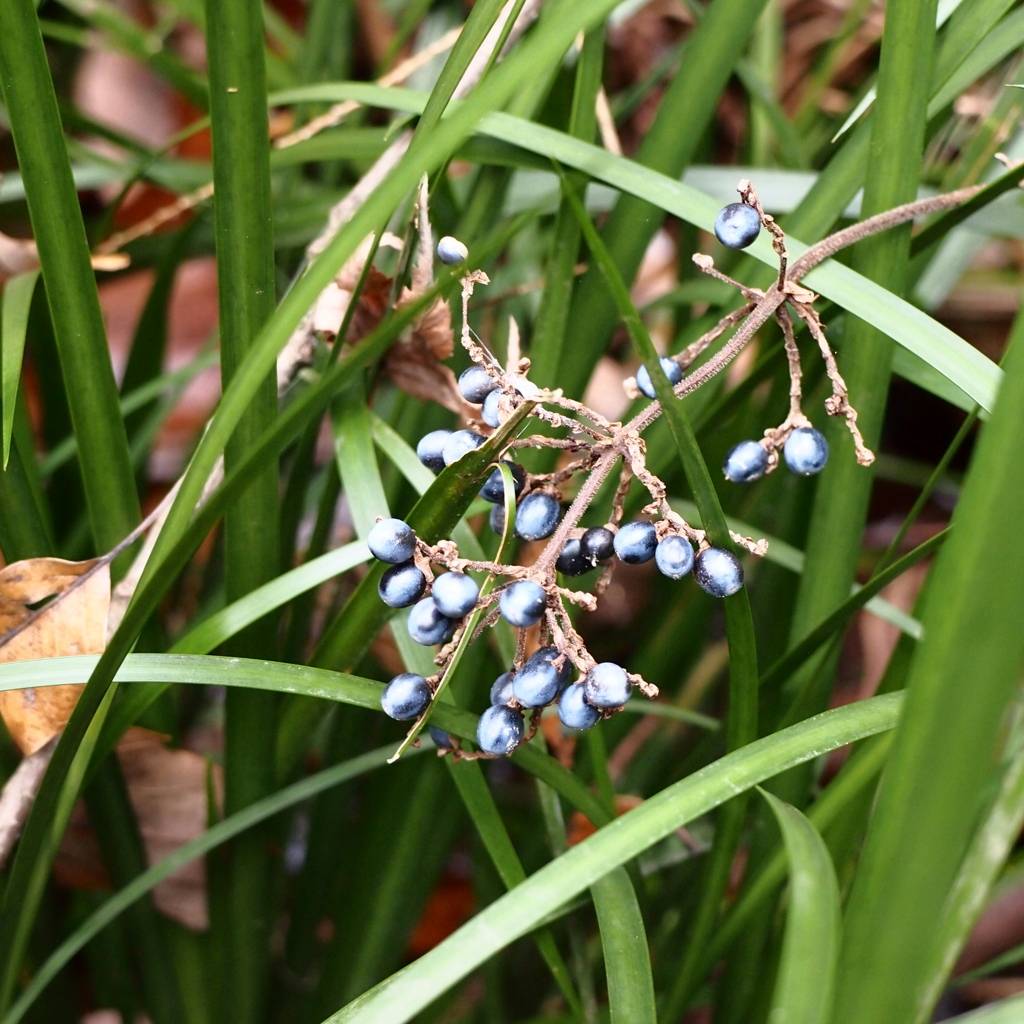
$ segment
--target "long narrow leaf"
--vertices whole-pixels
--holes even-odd
[[[782,831],[790,867],[790,895],[782,956],[769,1019],[774,1024],[827,1024],[830,1015],[840,935],[840,894],[833,864],[822,838],[808,819],[795,808],[762,790]]]

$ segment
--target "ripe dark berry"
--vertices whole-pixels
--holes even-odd
[[[451,236],[444,236],[439,241],[437,247],[437,254],[440,261],[447,266],[456,266],[465,262],[468,257],[468,249],[462,242]]]
[[[494,390],[487,395],[483,402],[481,417],[485,424],[493,428],[497,428],[501,424],[500,409],[500,399],[502,394],[500,390]]]
[[[788,467],[797,474],[806,476],[813,475],[821,471],[827,463],[828,455],[828,446],[825,436],[819,431],[810,427],[801,427],[792,431],[785,443],[783,453]]]
[[[443,456],[443,449],[445,444],[452,435],[452,431],[445,429],[438,429],[430,432],[422,437],[417,445],[417,456],[424,465],[435,472],[439,472],[445,468],[445,464]]]
[[[418,602],[411,610],[407,623],[407,631],[414,642],[427,646],[443,643],[450,639],[454,633],[456,622],[441,613],[430,596]]]
[[[678,384],[682,379],[682,369],[675,360],[666,356],[658,358],[660,365],[671,385]],[[642,365],[636,375],[636,383],[639,390],[647,397],[653,399],[657,397],[649,371],[646,365]]]
[[[594,707],[604,710],[622,707],[631,696],[632,686],[624,669],[616,664],[607,662],[598,664],[588,672],[583,685],[586,701]]]
[[[436,727],[430,726],[429,731],[431,738],[437,747],[443,749],[454,749],[454,744],[451,735],[447,732]]]
[[[479,492],[479,496],[492,503],[499,503],[504,501],[504,480],[501,472],[497,467],[491,474]],[[510,468],[513,479],[514,492],[517,498],[524,487],[526,472],[522,465],[508,461],[502,463]]]
[[[490,527],[494,533],[500,536],[504,535],[505,525],[505,508],[503,504],[495,504],[489,514],[489,523]],[[513,523],[516,521],[516,510],[512,509]]]
[[[582,731],[590,728],[600,719],[600,712],[586,701],[583,685],[575,684],[565,688],[560,697],[558,707],[558,714],[561,721],[567,728]]]
[[[431,596],[440,613],[451,619],[458,619],[468,614],[476,605],[479,595],[479,586],[469,575],[461,572],[448,572],[439,576],[434,580],[431,591]]]
[[[666,537],[658,544],[655,555],[656,564],[660,572],[671,579],[681,579],[690,573],[694,564],[694,553],[692,545],[685,537],[678,535],[671,535]]]
[[[551,493],[540,491],[530,493],[519,505],[516,514],[515,532],[520,538],[530,541],[544,539],[553,533],[561,517],[561,509],[558,502]]]
[[[524,731],[524,722],[522,714],[517,710],[504,705],[498,705],[487,708],[479,719],[477,731],[477,743],[484,752],[495,755],[507,755],[512,753],[521,741]]]
[[[465,399],[472,404],[483,404],[488,394],[498,388],[497,382],[491,378],[484,368],[478,365],[473,365],[463,371],[458,379],[458,388]]]
[[[764,447],[755,441],[745,440],[733,447],[727,455],[723,465],[723,472],[726,480],[738,483],[746,483],[751,482],[763,476],[768,466],[768,454]]]
[[[422,597],[426,586],[426,580],[424,574],[412,561],[393,566],[384,572],[378,584],[378,592],[381,599],[388,606],[394,608],[403,608],[412,605]]]
[[[371,553],[381,561],[396,564],[405,562],[412,558],[416,548],[416,537],[411,527],[403,521],[393,518],[386,518],[375,523],[368,533],[366,541]]]
[[[417,718],[430,704],[432,692],[424,677],[414,673],[402,673],[392,678],[383,691],[381,697],[381,706],[386,714],[396,720],[403,721]]]
[[[499,601],[500,612],[505,619],[514,626],[524,628],[534,625],[542,618],[546,604],[546,596],[542,587],[534,581],[526,580],[517,580],[502,591]]]
[[[478,433],[468,430],[460,430],[452,433],[445,443],[442,452],[442,456],[446,466],[454,463],[470,452],[481,446],[487,440]]]
[[[554,663],[561,659],[560,664],[555,666],[558,672],[559,686],[564,687],[569,681],[572,669],[572,663],[567,655],[563,656],[562,652],[552,645],[537,649],[527,660],[526,665],[537,662]]]
[[[550,661],[537,660],[526,662],[513,678],[513,692],[516,699],[522,706],[532,708],[545,706],[553,701],[558,694],[560,687],[560,678],[558,670]]]
[[[595,565],[582,554],[580,539],[568,539],[563,547],[556,562],[556,570],[568,576],[580,576],[593,569]]]
[[[615,534],[605,527],[594,527],[585,531],[580,540],[582,554],[594,564],[610,559],[614,553],[614,542]]]
[[[640,564],[648,561],[654,556],[657,544],[657,538],[654,525],[646,521],[634,521],[626,524],[619,529],[615,536],[613,544],[615,553],[621,561],[631,564]]]
[[[497,678],[492,685],[490,692],[490,701],[491,705],[499,705],[508,704],[513,697],[513,686],[514,672],[509,671],[504,673]]]
[[[748,247],[758,236],[761,226],[760,217],[754,208],[743,203],[734,203],[726,206],[717,215],[714,226],[715,233],[721,243],[729,248],[740,249]]]
[[[722,598],[735,594],[743,585],[744,577],[743,569],[738,559],[729,551],[719,548],[709,548],[697,554],[693,572],[698,583],[710,596]]]

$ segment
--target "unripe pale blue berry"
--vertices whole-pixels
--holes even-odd
[[[413,562],[409,561],[391,567],[383,573],[378,584],[378,592],[381,599],[388,607],[403,608],[412,605],[422,597],[426,586],[426,580],[424,574]]]
[[[582,554],[581,543],[579,539],[569,538],[563,547],[556,561],[556,570],[567,576],[579,576],[593,570],[594,564]]]
[[[450,429],[439,429],[430,432],[422,437],[416,447],[417,456],[424,465],[435,472],[439,472],[445,468],[443,453],[444,446],[453,433]]]
[[[462,242],[451,236],[444,236],[439,241],[437,247],[437,254],[440,261],[447,266],[456,266],[465,262],[468,258],[468,249]]]
[[[465,399],[472,404],[483,404],[488,394],[498,388],[497,382],[493,380],[483,367],[474,364],[462,372],[458,379],[458,388]]]
[[[424,677],[414,673],[402,673],[392,678],[383,691],[381,697],[381,705],[387,716],[400,721],[404,721],[418,718],[431,702],[432,692]]]
[[[518,506],[516,513],[515,531],[517,536],[528,541],[534,541],[546,538],[553,533],[561,517],[561,508],[556,498],[548,492],[536,491],[529,494]]]
[[[491,530],[499,536],[503,536],[505,528],[505,506],[502,504],[495,504],[492,508],[489,514],[488,520]],[[515,521],[515,510],[513,507],[512,512],[513,524]]]
[[[657,544],[657,538],[654,525],[646,521],[634,521],[624,524],[616,533],[613,544],[614,550],[619,559],[629,564],[640,564],[648,561],[654,556]]]
[[[598,664],[588,672],[583,684],[586,701],[593,707],[604,710],[622,707],[631,696],[632,686],[624,669],[615,663],[606,662]]]
[[[580,540],[582,554],[595,565],[599,562],[607,561],[614,555],[614,542],[615,534],[606,527],[593,527],[585,531]]]
[[[694,567],[694,553],[693,548],[688,539],[679,535],[671,535],[666,537],[658,544],[655,554],[655,559],[657,567],[662,574],[673,579],[680,579],[688,575]]]
[[[673,386],[682,380],[682,369],[675,360],[666,356],[659,358],[660,365],[671,385]],[[636,383],[639,390],[647,397],[653,399],[657,397],[649,371],[646,365],[642,365],[636,375]]]
[[[499,601],[500,612],[505,619],[515,627],[526,628],[535,624],[541,619],[546,605],[546,596],[542,587],[533,580],[517,580],[502,591]]]
[[[452,749],[454,745],[451,735],[447,732],[436,727],[430,725],[429,730],[430,737],[438,748],[445,749]]]
[[[551,662],[540,660],[526,662],[513,678],[513,692],[516,699],[522,706],[532,708],[545,706],[554,700],[560,689],[559,672]]]
[[[532,653],[525,664],[529,664],[537,662],[556,663],[560,687],[565,686],[569,681],[572,669],[572,661],[554,646],[547,646],[538,649]]]
[[[400,519],[386,518],[374,523],[367,535],[366,542],[372,554],[381,561],[397,564],[405,562],[412,558],[416,548],[415,533],[409,525]]]
[[[479,492],[479,496],[492,503],[499,503],[504,501],[504,478],[499,468],[494,469]],[[508,466],[513,478],[513,490],[516,497],[520,494],[525,483],[526,472],[523,465],[504,460],[503,465]]]
[[[715,233],[721,243],[729,248],[740,249],[748,247],[758,236],[761,225],[760,217],[754,208],[744,203],[734,203],[726,206],[717,215],[714,226]]]
[[[764,447],[756,441],[745,440],[733,447],[727,455],[723,465],[723,472],[726,480],[738,483],[746,483],[751,482],[763,476],[768,466],[768,454]]]
[[[481,417],[484,422],[489,426],[495,429],[500,426],[501,419],[500,412],[500,408],[501,390],[494,390],[487,395],[483,402]]]
[[[431,596],[440,613],[451,619],[458,619],[468,614],[476,605],[479,595],[479,587],[475,580],[467,574],[460,572],[447,572],[435,578],[431,590]]]
[[[499,705],[508,704],[513,697],[513,690],[514,672],[509,671],[504,673],[497,678],[492,685],[490,692],[490,703],[493,705]]]
[[[407,623],[407,630],[413,641],[426,646],[430,646],[445,642],[451,638],[454,633],[456,622],[442,614],[431,597],[427,597],[418,602],[411,610]]]
[[[724,549],[711,547],[701,552],[696,557],[693,573],[698,585],[713,597],[723,598],[737,593],[744,583],[744,574],[742,566],[734,554]]]
[[[523,715],[517,710],[505,705],[493,705],[484,711],[479,720],[477,731],[477,743],[484,752],[495,755],[510,755],[522,740],[524,729]]]
[[[806,476],[813,475],[821,471],[828,461],[828,445],[825,436],[819,431],[811,427],[801,427],[792,431],[784,445],[783,453],[787,466],[795,473]]]
[[[478,433],[470,430],[457,430],[445,442],[442,452],[442,457],[446,466],[451,465],[470,452],[480,447],[487,439]]]
[[[558,707],[558,714],[561,721],[567,728],[581,731],[591,728],[600,718],[600,712],[586,701],[584,691],[584,685],[574,684],[565,688],[560,697]]]

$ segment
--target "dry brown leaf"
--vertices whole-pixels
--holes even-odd
[[[22,273],[38,269],[40,264],[36,242],[31,239],[17,239],[0,232],[0,288],[12,277]],[[109,271],[119,270],[129,265],[129,257],[122,254],[114,255],[95,255],[90,258],[94,269]]]
[[[39,558],[16,562],[0,571],[0,662],[99,653],[103,652],[110,593],[109,564],[94,561],[72,562],[54,558]],[[63,729],[83,688],[79,685],[68,685],[0,692],[0,714],[19,749],[26,755],[36,752]],[[32,607],[48,599],[53,599],[39,610]]]
[[[117,752],[150,864],[160,861],[205,831],[208,821],[207,774],[210,769],[207,759],[194,751],[168,748],[162,735],[133,726],[118,744]],[[110,884],[97,843],[83,804],[77,806],[55,862],[55,876],[65,886],[86,889],[108,888]],[[154,902],[161,911],[192,930],[200,931],[209,927],[204,863],[201,857],[190,862],[159,884],[153,891]],[[213,784],[218,797],[222,786],[219,766],[213,766]]]
[[[9,278],[25,272],[37,269],[40,265],[37,248],[33,239],[24,240],[13,238],[0,232],[0,285],[6,282]]]

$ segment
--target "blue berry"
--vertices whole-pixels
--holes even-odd
[[[456,266],[465,262],[468,257],[468,249],[462,242],[451,236],[444,236],[439,241],[437,247],[437,254],[440,261],[447,266]]]
[[[425,574],[411,561],[392,566],[384,572],[378,584],[378,592],[381,599],[388,606],[394,608],[403,608],[412,605],[422,597],[426,586]]]
[[[743,568],[735,555],[724,549],[711,547],[701,552],[696,557],[693,573],[699,585],[711,596],[722,598],[735,594],[743,585],[744,577]]]
[[[489,514],[489,523],[490,527],[494,533],[500,536],[504,535],[505,525],[505,508],[503,504],[495,504],[492,508]],[[512,510],[513,520],[513,524],[516,520],[515,509]]]
[[[576,684],[565,688],[560,698],[558,706],[558,714],[561,721],[567,728],[583,731],[590,728],[600,719],[600,712],[586,701],[584,691],[584,686]]]
[[[595,565],[582,554],[580,539],[568,539],[556,561],[556,570],[568,576],[580,576],[593,569]]]
[[[492,685],[490,692],[490,701],[491,705],[499,705],[508,704],[513,697],[513,681],[515,673],[510,671],[504,673],[497,678]]]
[[[690,573],[694,564],[694,553],[692,545],[685,537],[678,535],[671,535],[666,537],[658,544],[655,555],[656,564],[660,572],[671,579],[681,579]]]
[[[828,446],[825,436],[819,431],[810,427],[801,427],[792,431],[785,443],[783,453],[788,467],[797,474],[807,476],[816,474],[824,468],[828,459]]]
[[[726,206],[717,215],[714,226],[715,233],[721,243],[729,248],[740,249],[748,247],[758,236],[761,226],[760,217],[754,208],[743,203],[734,203]]]
[[[460,430],[452,433],[445,443],[442,451],[442,455],[445,465],[451,465],[470,452],[481,446],[487,439],[478,433],[468,430]]]
[[[561,517],[561,508],[554,496],[548,492],[536,491],[529,494],[517,507],[515,531],[517,536],[528,541],[534,541],[546,538],[553,533]]]
[[[423,436],[417,444],[416,453],[421,462],[428,468],[438,473],[445,468],[443,453],[444,446],[453,432],[446,429],[439,429],[430,432]]]
[[[526,580],[517,580],[502,591],[499,601],[500,612],[505,619],[514,626],[526,628],[535,624],[542,618],[546,605],[546,596],[542,587],[534,581]]]
[[[481,417],[484,422],[489,426],[495,429],[499,427],[501,422],[500,411],[500,401],[502,392],[499,390],[494,390],[487,395],[483,402]]]
[[[524,731],[524,722],[522,714],[517,710],[504,705],[490,706],[480,717],[477,729],[477,743],[484,752],[495,755],[507,755],[512,753],[521,741]]]
[[[435,579],[432,586],[431,596],[438,610],[445,616],[452,619],[458,619],[468,614],[476,606],[479,596],[479,587],[475,580],[467,574],[460,572],[446,572]]]
[[[441,613],[430,596],[421,600],[412,608],[407,623],[407,631],[414,642],[427,646],[443,643],[450,639],[454,633],[456,622]]]
[[[666,356],[660,357],[659,362],[661,367],[672,386],[678,384],[682,379],[682,369],[674,359]],[[636,375],[636,383],[639,390],[647,397],[653,399],[657,397],[649,371],[646,365],[642,365]]]
[[[384,711],[389,717],[401,721],[415,719],[427,708],[431,701],[432,691],[423,676],[407,672],[394,676],[381,693],[381,705]]]
[[[550,663],[555,663],[561,658],[560,666],[556,665],[560,687],[564,687],[569,681],[572,669],[572,663],[568,657],[563,655],[556,647],[547,646],[537,649],[527,660],[526,665],[537,662]]]
[[[594,707],[603,710],[618,708],[625,704],[631,696],[632,686],[624,669],[616,664],[607,662],[598,664],[588,672],[583,684],[584,694],[587,702]]]
[[[586,530],[580,540],[582,554],[593,564],[610,559],[614,553],[614,542],[615,534],[605,527],[594,527]]]
[[[504,501],[504,481],[501,471],[496,468],[491,474],[479,492],[479,496],[492,503],[499,503]],[[503,461],[504,465],[508,466],[512,474],[514,493],[517,498],[524,487],[526,472],[522,465],[508,461]]]
[[[631,564],[640,564],[648,561],[654,556],[657,544],[657,538],[654,525],[646,521],[633,521],[622,526],[615,535],[613,545],[615,553],[621,561]]]
[[[465,399],[472,404],[482,404],[489,393],[498,388],[498,384],[486,371],[483,367],[474,364],[461,373],[458,379],[458,388]]]
[[[764,447],[756,441],[746,440],[736,445],[728,453],[722,468],[726,480],[738,483],[746,483],[751,482],[763,476],[768,466],[768,454]]]
[[[366,542],[372,554],[381,561],[396,564],[403,563],[411,559],[416,549],[416,537],[411,527],[403,521],[393,518],[385,518],[374,524],[367,535]]]
[[[537,660],[526,662],[516,674],[513,681],[513,692],[516,699],[522,706],[532,708],[545,706],[554,700],[560,689],[560,675],[557,669],[550,661]]]
[[[454,744],[451,735],[447,732],[436,727],[430,726],[429,731],[431,738],[437,747],[443,749],[454,749]]]

